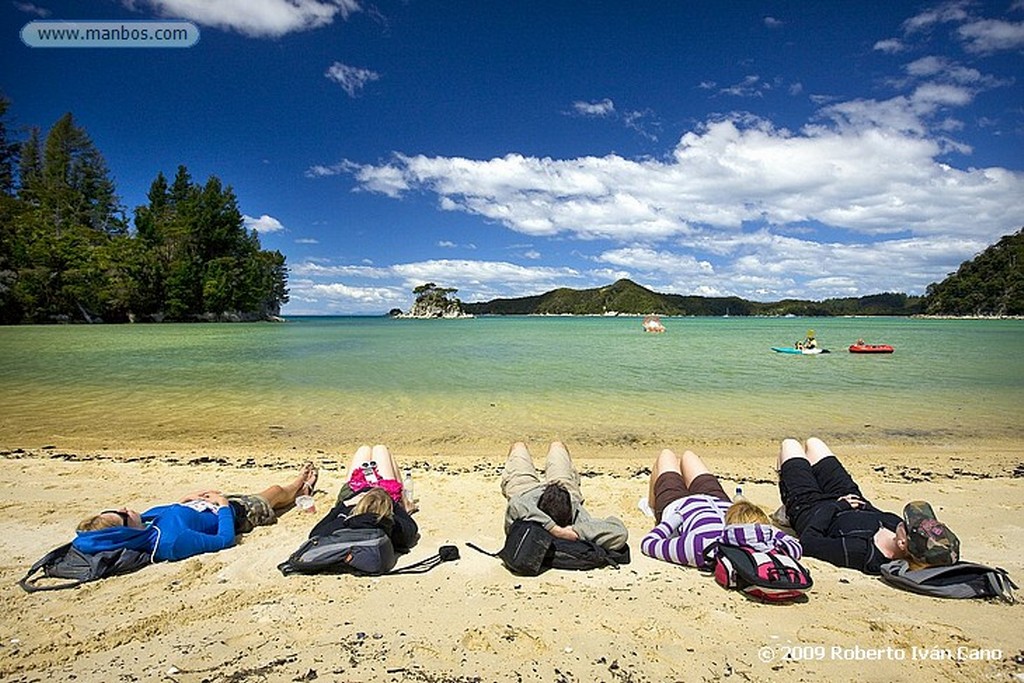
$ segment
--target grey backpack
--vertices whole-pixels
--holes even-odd
[[[72,588],[88,582],[111,576],[130,573],[152,563],[152,553],[126,548],[118,548],[92,553],[84,553],[69,542],[51,551],[33,565],[18,584],[27,592],[32,592]]]
[[[902,589],[930,596],[949,598],[978,598],[997,597],[1009,603],[1015,603],[1013,590],[1018,588],[1004,569],[968,562],[959,562],[951,565],[931,567],[911,571],[906,560],[897,560],[881,565],[881,577],[884,582]]]

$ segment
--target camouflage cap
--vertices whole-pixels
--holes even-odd
[[[941,566],[955,564],[959,558],[959,541],[956,535],[944,524],[937,519],[929,503],[922,501],[912,501],[905,506],[903,516],[908,537],[908,552],[915,561],[930,566]]]

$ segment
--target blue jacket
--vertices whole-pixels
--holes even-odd
[[[153,561],[171,561],[184,559],[199,554],[217,551],[232,546],[235,541],[234,513],[230,505],[221,507],[216,513],[209,511],[200,512],[185,505],[177,504],[170,504],[152,508],[142,513],[142,519],[152,527],[160,529]]]

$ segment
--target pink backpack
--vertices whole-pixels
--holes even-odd
[[[768,602],[779,602],[790,601],[804,596],[813,584],[809,571],[796,560],[784,553],[774,550],[763,551],[744,546],[726,544],[720,541],[710,548],[708,553],[716,582],[726,588],[740,590],[757,599]]]

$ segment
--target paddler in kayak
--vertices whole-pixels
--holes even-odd
[[[796,343],[795,347],[802,350],[809,349],[818,349],[818,343],[815,336],[815,332],[813,329],[809,329],[804,340]]]

